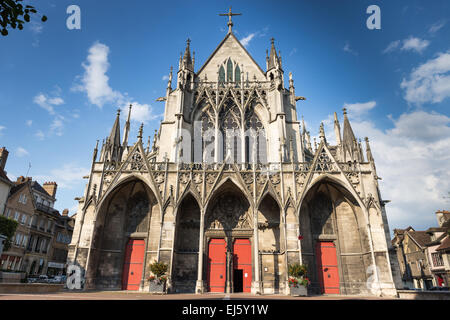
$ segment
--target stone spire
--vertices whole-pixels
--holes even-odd
[[[184,55],[182,59],[181,67],[183,68],[183,67],[192,71],[193,71],[193,64],[190,52],[190,44],[191,40],[188,38],[186,41],[186,46]]]
[[[266,70],[270,70],[270,69],[279,67],[279,59],[275,48],[274,41],[276,39],[272,38],[271,39],[271,47],[270,54],[268,60],[268,69]]]
[[[105,151],[105,155],[104,157],[105,161],[119,162],[121,158],[122,149],[120,139],[120,109],[118,109],[116,118],[110,134],[106,141]]]
[[[132,104],[129,105],[129,110],[127,120],[125,124],[124,132],[124,136],[122,145],[124,149],[127,147],[128,143],[128,139],[130,128],[130,124],[131,114]]]
[[[324,142],[325,143],[326,143],[326,139],[325,135],[323,122],[321,122],[319,130],[319,136],[320,140]]]
[[[367,160],[370,162],[374,162],[374,161],[371,150],[369,143],[369,141],[368,137],[365,137],[366,148],[366,152]]]
[[[356,139],[350,124],[347,114],[346,108],[343,108],[344,120],[343,137],[342,142],[344,158],[344,161],[347,161],[346,156],[347,158],[347,155],[351,158],[347,160],[355,160],[354,154],[356,142]]]
[[[334,130],[335,132],[337,145],[341,145],[342,143],[340,131],[340,125],[338,119],[337,114],[338,113],[334,112]]]

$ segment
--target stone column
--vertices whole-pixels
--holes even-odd
[[[204,210],[205,209],[201,208],[200,213],[200,226],[199,239],[198,260],[198,274],[196,286],[195,290],[196,294],[202,294],[204,290],[203,275],[203,259],[204,251],[203,253],[204,241]]]
[[[254,294],[261,294],[260,269],[259,256],[259,246],[258,225],[258,211],[254,209],[253,211],[254,223],[253,247],[254,249],[254,271],[255,269],[254,275],[254,279],[252,283],[251,293]]]

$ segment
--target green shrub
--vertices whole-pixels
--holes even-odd
[[[164,275],[167,271],[168,269],[168,265],[162,262],[158,262],[156,261],[150,265],[150,269],[152,272],[154,274],[159,278]]]
[[[288,267],[288,275],[296,278],[300,278],[306,275],[307,271],[307,267],[306,265],[302,265],[298,263],[294,264],[290,264]]]
[[[12,241],[12,237],[14,236],[18,223],[17,221],[7,218],[3,216],[0,216],[0,234],[6,236],[7,238],[4,245],[4,249],[2,250],[7,251],[11,247]]]

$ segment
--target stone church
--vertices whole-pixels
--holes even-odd
[[[92,165],[84,195],[80,198],[68,261],[82,268],[85,278],[85,288],[149,291],[150,263],[161,261],[168,264],[168,292],[248,292],[254,294],[289,293],[287,266],[294,263],[307,264],[311,293],[324,294],[396,295],[398,269],[390,242],[385,206],[380,194],[375,163],[366,137],[364,152],[362,142],[356,139],[345,110],[343,114],[343,129],[335,112],[334,128],[337,145],[327,143],[323,125],[319,129],[319,141],[312,141],[304,122],[298,119],[296,101],[306,99],[296,95],[292,73],[286,80],[281,54],[277,53],[274,40],[266,54],[265,70],[258,64],[233,33],[231,8],[228,17],[228,33],[199,69],[195,64],[195,51],[191,55],[190,39],[180,57],[175,80],[171,69],[165,95],[157,100],[165,103],[164,118],[151,143],[143,140],[143,124],[134,144],[129,143],[131,105],[121,138],[119,110],[111,131],[98,152],[98,141],[93,153]]]

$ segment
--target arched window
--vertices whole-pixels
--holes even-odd
[[[239,87],[240,86],[241,78],[241,73],[240,69],[238,65],[236,65],[235,72],[235,79],[236,87]]]
[[[235,163],[239,162],[240,156],[241,137],[240,132],[240,120],[241,116],[239,108],[231,100],[227,100],[219,115],[220,123],[220,129],[222,133],[223,141],[223,158],[224,162],[231,162]]]
[[[201,116],[201,135],[202,139],[201,144],[202,142],[201,148],[202,152],[201,153],[203,162],[212,162],[214,158],[214,143],[215,139],[214,132],[215,128],[214,121],[214,112],[209,108],[203,112]]]
[[[254,111],[254,106],[250,106],[246,111],[245,116],[245,128],[246,136],[245,143],[246,143],[245,147],[246,153],[245,158],[246,162],[251,163],[267,163],[267,157],[266,136],[264,127],[262,123],[259,118]]]
[[[225,71],[223,66],[222,65],[219,69],[219,84],[222,85],[224,84],[225,80]]]
[[[229,60],[228,58],[227,67],[227,82],[232,82],[233,80],[233,65],[230,58]]]

